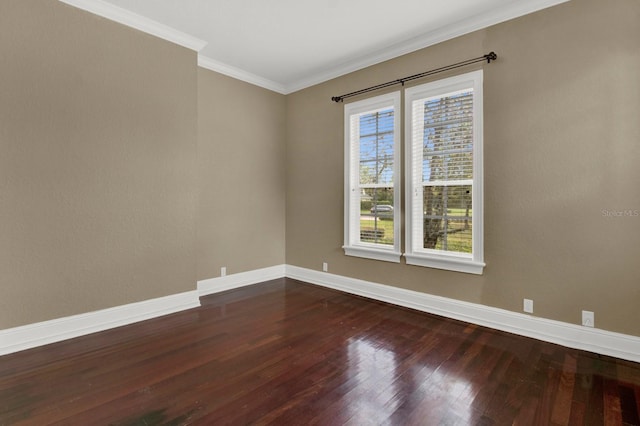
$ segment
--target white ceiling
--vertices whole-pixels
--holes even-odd
[[[276,0],[60,0],[154,34],[149,28],[158,23],[166,33],[174,30],[185,39],[192,37],[199,54],[200,65],[282,93],[288,93],[391,58],[485,27],[563,2],[568,0]],[[477,52],[480,57],[489,52]]]

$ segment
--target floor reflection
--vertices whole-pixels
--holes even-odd
[[[348,356],[348,381],[355,381],[353,389],[344,396],[343,403],[349,414],[349,423],[361,425],[372,424],[401,424],[400,419],[406,423],[408,413],[412,423],[416,424],[436,418],[443,420],[455,418],[455,424],[472,424],[471,405],[477,393],[472,384],[448,368],[446,362],[435,367],[417,360],[413,364],[397,359],[397,353],[403,352],[387,346],[389,342],[358,337],[349,339],[347,350]]]
[[[353,338],[349,340],[347,349],[348,357],[348,372],[349,380],[356,380],[356,386],[345,397],[344,402],[353,421],[359,424],[367,424],[372,421],[375,425],[380,420],[387,418],[397,409],[399,401],[393,397],[398,394],[395,381],[397,377],[397,365],[395,353],[386,349],[383,345],[360,338]]]

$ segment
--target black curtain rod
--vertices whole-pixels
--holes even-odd
[[[490,64],[492,60],[497,60],[497,54],[493,51],[480,57],[475,58],[431,70],[425,72],[402,78],[384,83],[364,89],[338,96],[331,97],[332,101],[338,102],[342,102],[344,99],[373,91],[399,84],[404,85],[405,82],[421,78],[427,76],[469,65],[474,63],[486,61]]]

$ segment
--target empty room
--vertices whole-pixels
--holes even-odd
[[[343,425],[640,425],[640,143],[640,2],[634,0],[293,1],[169,0],[0,0],[0,425]]]

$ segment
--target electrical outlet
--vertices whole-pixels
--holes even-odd
[[[583,309],[582,314],[582,325],[588,327],[595,327],[594,322],[595,324],[594,317],[594,312],[590,311],[584,311]]]
[[[524,299],[523,302],[523,311],[527,313],[533,313],[533,300],[529,299]]]
[[[220,276],[222,277],[226,276],[226,267],[221,267],[220,270]]]
[[[328,264],[327,262],[323,262],[323,264],[322,268],[323,272],[328,272]]]

